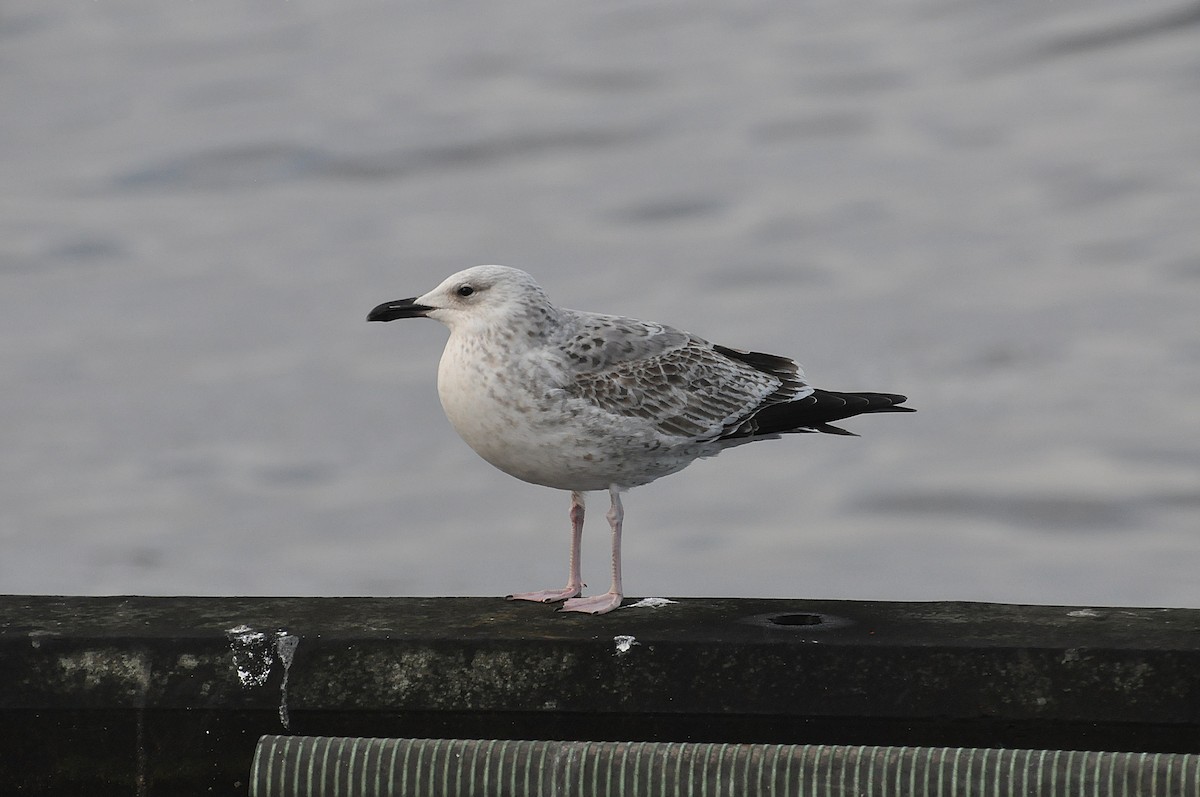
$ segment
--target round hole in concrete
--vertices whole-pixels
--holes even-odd
[[[772,624],[786,626],[808,626],[821,625],[824,621],[821,615],[816,614],[798,613],[788,614],[773,615],[767,618],[768,622]]]
[[[798,634],[802,635],[827,633],[853,625],[851,620],[836,615],[806,611],[798,611],[790,612],[776,611],[742,618],[740,622],[776,630],[780,633]]]

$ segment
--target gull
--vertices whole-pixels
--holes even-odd
[[[854,435],[831,422],[866,413],[911,411],[902,395],[870,392],[848,393],[820,390],[808,384],[798,363],[785,357],[724,347],[668,325],[557,307],[527,272],[502,265],[481,265],[458,272],[424,295],[380,304],[367,315],[368,322],[428,316],[448,326],[450,334],[438,367],[437,389],[444,412],[458,434],[482,458],[500,470],[526,482],[569,491],[571,536],[568,582],[564,588],[512,594],[508,599],[551,603],[564,601],[561,611],[603,614],[620,607],[623,597],[621,572],[622,492],[679,471],[697,459],[713,456],[728,448],[789,433],[814,432]],[[580,549],[587,491],[606,491],[610,495],[611,585],[607,593],[581,598]]]

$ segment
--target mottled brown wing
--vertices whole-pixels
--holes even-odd
[[[563,347],[574,366],[564,387],[567,393],[617,416],[643,419],[663,435],[701,440],[716,439],[739,427],[760,409],[810,393],[795,363],[784,358],[727,349],[663,325],[621,318],[580,314],[582,324]]]

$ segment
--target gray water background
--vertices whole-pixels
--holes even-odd
[[[515,481],[474,457],[442,417],[433,381],[445,331],[435,322],[364,323],[375,303],[421,293],[466,265],[496,261],[529,269],[560,304],[669,322],[724,344],[796,356],[819,387],[906,392],[918,414],[854,419],[860,439],[810,435],[739,448],[626,496],[626,590],[633,595],[736,595],[1200,606],[1200,5],[1169,0],[953,0],[829,2],[506,2],[8,0],[0,23],[0,592],[243,594],[488,594],[561,585],[567,562],[567,495]],[[608,576],[604,497],[595,496],[585,538],[584,577],[601,590]]]

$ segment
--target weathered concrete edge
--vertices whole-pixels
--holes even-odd
[[[738,599],[683,599],[658,609],[627,609],[599,618],[557,615],[551,608],[484,598],[197,598],[0,596],[0,709],[150,709],[267,710],[286,712],[444,712],[721,715],[803,718],[951,719],[1177,725],[1194,733],[1200,726],[1200,610]],[[814,618],[825,620],[817,625],[771,623],[771,618]]]

